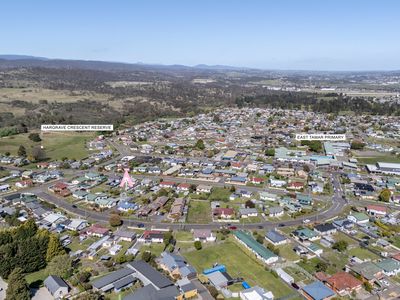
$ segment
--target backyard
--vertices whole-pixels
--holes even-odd
[[[250,256],[250,252],[241,249],[235,241],[231,238],[222,243],[207,247],[197,251],[197,250],[187,253],[185,256],[189,263],[193,265],[200,274],[205,268],[210,268],[213,264],[217,263],[225,265],[229,274],[234,278],[241,277],[252,286],[258,285],[272,291],[277,298],[291,294],[291,289],[280,280],[277,278],[262,265],[261,262],[256,261],[254,257]]]

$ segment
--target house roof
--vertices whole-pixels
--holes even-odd
[[[176,298],[179,294],[177,287],[173,285],[157,290],[153,285],[149,284],[139,289],[123,298],[123,300],[175,300]]]
[[[386,259],[385,259],[375,264],[386,272],[392,272],[396,270],[400,269],[400,262],[397,261],[393,259],[390,258]]]
[[[211,273],[207,275],[207,276],[210,281],[214,286],[219,287],[223,286],[227,284],[228,280],[224,275],[222,272],[218,271]]]
[[[272,257],[277,257],[274,253],[267,249],[259,243],[250,235],[243,231],[235,231],[234,234],[238,239],[244,243],[251,249],[263,258],[265,259],[269,259]]]
[[[50,275],[45,279],[44,284],[49,291],[52,295],[60,288],[67,288],[68,290],[69,286],[67,284],[61,277],[53,275]]]
[[[274,230],[273,230],[266,232],[266,238],[273,242],[278,242],[285,241],[286,239],[286,237]]]
[[[155,286],[160,289],[169,286],[173,284],[169,279],[153,268],[147,263],[141,260],[137,261],[131,262],[128,265],[140,273],[150,281]]]
[[[387,211],[387,208],[383,206],[375,205],[369,205],[366,207],[367,211],[368,211],[372,210],[377,211],[384,213],[388,212]]]
[[[336,227],[331,223],[326,223],[324,224],[320,224],[315,226],[315,227],[313,228],[319,232],[327,232],[332,230],[336,230]]]
[[[96,288],[100,289],[110,284],[112,284],[129,275],[134,274],[135,271],[129,268],[123,268],[116,271],[110,273],[103,277],[99,279],[94,281],[92,285]]]
[[[316,281],[312,283],[303,287],[303,291],[309,295],[312,299],[317,300],[322,300],[330,297],[334,295],[335,295],[334,291],[327,287],[320,281]]]
[[[333,275],[327,279],[327,282],[330,286],[339,291],[349,289],[351,290],[360,286],[361,286],[362,282],[350,274],[346,272],[342,271],[337,273]]]
[[[210,236],[211,236],[211,230],[209,229],[194,229],[193,232],[193,236],[196,238],[206,238]]]
[[[382,268],[379,267],[375,264],[371,262],[363,262],[363,263],[352,266],[352,270],[357,273],[361,275],[368,280],[370,280],[374,279],[377,274],[382,271]]]

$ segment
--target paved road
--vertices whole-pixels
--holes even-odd
[[[348,204],[346,200],[342,198],[343,192],[338,178],[338,174],[332,174],[332,181],[335,189],[335,193],[333,197],[319,197],[321,200],[330,202],[328,208],[323,211],[320,211],[288,221],[279,221],[275,222],[267,221],[256,223],[252,223],[242,224],[234,223],[238,228],[249,229],[263,228],[267,229],[279,226],[294,226],[302,224],[305,219],[309,219],[312,222],[321,222],[336,217],[342,210]],[[77,216],[90,219],[99,222],[108,222],[110,212],[98,212],[75,207],[63,198],[57,196],[48,191],[48,187],[54,182],[45,184],[22,190],[25,192],[30,192],[34,193],[40,198],[45,201],[53,204]],[[183,224],[177,223],[167,223],[144,220],[134,220],[123,217],[123,221],[129,226],[134,226],[138,223],[143,223],[148,228],[158,228],[187,230],[204,228],[213,229],[218,229],[226,223],[213,222],[208,224],[193,224],[187,223]],[[132,176],[139,179],[148,178],[170,180],[177,182],[199,183],[203,183],[215,186],[231,186],[231,184],[216,182],[203,181],[169,176],[156,176],[134,175]],[[265,191],[265,188],[242,186],[244,188],[256,192]],[[74,173],[77,177],[87,171],[75,170]],[[285,194],[286,192],[282,190],[277,190],[273,189],[272,192],[279,194]],[[71,171],[65,171],[68,173]]]

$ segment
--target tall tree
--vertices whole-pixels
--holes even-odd
[[[50,261],[55,257],[59,255],[65,254],[65,251],[59,240],[57,236],[53,234],[53,235],[50,236],[50,238],[47,249],[46,256],[46,261]]]
[[[201,139],[199,139],[196,143],[194,147],[199,150],[203,150],[205,149],[205,145],[203,140]]]
[[[122,221],[120,216],[117,214],[111,214],[109,218],[109,224],[113,227],[117,227],[122,225]]]
[[[26,154],[26,150],[24,146],[22,145],[20,145],[18,151],[18,156],[20,156],[25,157],[27,153]]]
[[[69,255],[65,254],[63,255],[59,255],[54,257],[49,263],[46,269],[48,269],[49,273],[49,274],[59,276],[65,279],[67,279],[72,275],[73,269],[72,265],[73,263],[72,259]]]
[[[391,197],[391,191],[388,189],[384,189],[380,192],[379,196],[379,200],[385,202],[389,202]]]
[[[6,300],[26,300],[30,299],[30,293],[28,285],[21,268],[17,268],[10,274],[9,278],[8,285],[6,293]]]

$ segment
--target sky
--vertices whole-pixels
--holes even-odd
[[[267,69],[316,70],[400,70],[400,1],[392,0],[184,0],[1,0],[0,5],[0,54],[18,54],[40,56],[52,58],[113,61],[134,63],[195,65],[199,64],[226,65]]]

